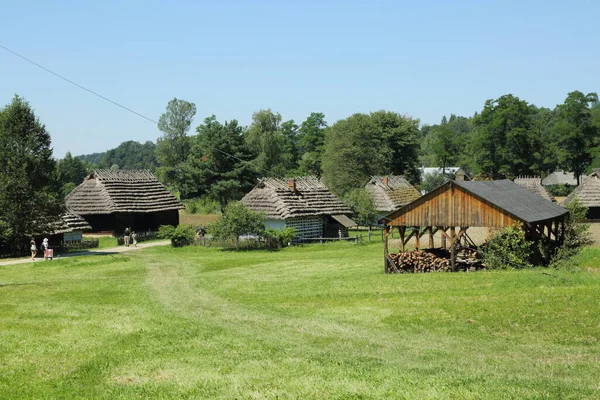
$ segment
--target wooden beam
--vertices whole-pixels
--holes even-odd
[[[404,252],[405,250],[405,236],[406,226],[400,226],[399,229],[400,239],[401,247],[401,251]]]
[[[451,246],[450,250],[451,258],[451,268],[453,272],[455,269],[456,260],[455,249],[455,228],[454,226],[449,228],[451,229],[450,233],[450,240]]]
[[[444,226],[445,227],[440,227],[441,237],[441,244],[443,249],[445,250],[447,249],[447,245],[446,240],[447,235],[445,231],[446,231],[446,227]]]
[[[420,227],[415,227],[413,227],[413,231],[416,228],[416,233],[417,231],[416,238],[416,250],[419,251],[420,249],[420,240],[421,234]]]
[[[388,238],[389,228],[386,223],[386,225],[384,225],[383,233],[384,237],[384,273],[389,273],[388,266],[389,251],[388,250]]]

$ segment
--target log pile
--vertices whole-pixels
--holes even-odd
[[[389,255],[389,265],[388,272],[395,273],[407,273],[412,272],[416,273],[429,272],[447,272],[452,270],[449,251],[440,249],[427,249],[423,251],[410,251]],[[474,271],[485,268],[480,255],[476,248],[464,247],[457,251],[455,271]]]
[[[390,258],[396,268],[396,272],[392,267],[390,272],[404,273],[409,272],[421,273],[422,272],[427,272],[450,271],[451,269],[450,260],[446,258],[437,256],[431,252],[419,251],[410,251],[396,254],[390,254]]]

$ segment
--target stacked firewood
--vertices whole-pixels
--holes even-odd
[[[388,271],[392,273],[402,273],[413,272],[417,273],[426,272],[441,272],[452,271],[450,256],[448,250],[436,249],[428,249],[424,251],[409,251],[401,253],[389,255],[389,266]],[[476,248],[464,247],[456,252],[456,260],[455,271],[474,271],[485,268],[480,255]]]
[[[396,254],[390,254],[390,258],[394,265],[390,268],[390,272],[395,272],[399,273],[412,272],[418,273],[423,272],[451,271],[451,267],[450,260],[446,258],[437,256],[431,252],[419,251],[410,251]]]

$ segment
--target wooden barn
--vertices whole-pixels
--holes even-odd
[[[600,170],[597,170],[588,176],[581,179],[582,182],[561,204],[566,206],[569,203],[576,197],[582,205],[588,208],[587,219],[591,221],[595,221],[600,220]]]
[[[240,201],[254,211],[265,213],[266,217],[266,226],[276,230],[288,227],[294,228],[297,234],[296,241],[302,242],[310,239],[323,238],[344,237],[348,237],[348,228],[357,225],[349,218],[352,213],[350,208],[330,191],[326,186],[315,177],[303,177],[292,179],[285,179],[267,178],[260,181],[257,186]]]
[[[371,196],[375,210],[379,213],[378,220],[382,217],[408,204],[421,196],[420,192],[413,186],[402,176],[372,176],[368,183],[365,185],[365,189]]]
[[[514,182],[519,185],[542,197],[547,200],[554,202],[557,201],[550,194],[542,184],[542,180],[540,176],[535,177],[523,176],[514,179]]]
[[[168,191],[166,187],[158,181],[154,175],[148,171],[142,170],[123,170],[119,171],[101,170],[95,170],[77,187],[66,197],[66,203],[68,208],[85,219],[91,226],[93,232],[106,231],[121,233],[128,227],[137,231],[157,230],[160,225],[179,225],[179,210],[184,208],[178,199]]]
[[[419,250],[422,236],[429,236],[429,247],[433,247],[435,233],[441,232],[444,247],[449,246],[452,270],[455,266],[455,245],[468,238],[467,231],[468,227],[487,227],[500,228],[518,224],[524,228],[527,240],[539,240],[543,238],[547,240],[562,242],[564,235],[564,220],[568,212],[565,208],[559,206],[508,180],[493,181],[450,181],[404,207],[388,215],[385,220],[384,243],[385,271],[389,273],[394,264],[389,257],[388,246],[388,235],[391,230],[397,228],[400,234],[401,250],[404,251],[406,243],[414,236]]]

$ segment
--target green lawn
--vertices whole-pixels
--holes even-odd
[[[126,254],[56,260],[50,263],[33,263],[0,267],[0,399],[128,399],[132,398],[303,399],[524,399],[600,399],[600,249],[589,249],[577,259],[583,267],[576,272],[546,270],[384,275],[381,243],[363,244],[337,243],[289,248],[279,252],[257,251],[238,252],[199,247],[183,248],[157,247]]]

